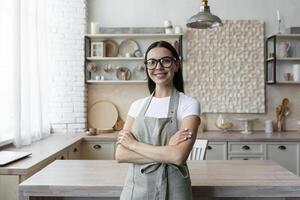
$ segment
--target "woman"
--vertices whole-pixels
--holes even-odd
[[[180,65],[180,60],[176,50],[167,42],[161,40],[150,45],[145,55],[145,65],[147,69],[148,85],[151,96],[135,101],[131,106],[123,130],[119,131],[116,153],[116,159],[120,162],[127,162],[132,163],[129,168],[121,196],[120,200],[126,200],[130,199],[139,200],[152,200],[156,199],[185,200],[192,199],[191,184],[186,161],[195,141],[198,127],[200,123],[200,107],[198,101],[184,94],[182,73]]]

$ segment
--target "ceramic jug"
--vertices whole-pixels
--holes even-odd
[[[291,47],[291,43],[289,42],[281,42],[279,45],[279,51],[278,56],[281,57],[290,57],[291,55],[291,49],[292,51]]]

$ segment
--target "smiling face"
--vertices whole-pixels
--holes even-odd
[[[147,67],[147,72],[152,81],[157,85],[163,85],[168,86],[173,84],[173,79],[175,72],[177,72],[179,66],[178,61],[172,60],[171,61],[171,66],[167,68],[163,67],[159,61],[154,69],[148,69]],[[148,52],[147,56],[147,60],[152,59],[159,60],[164,57],[169,57],[173,58],[172,52],[167,49],[168,48],[160,47],[155,47]]]

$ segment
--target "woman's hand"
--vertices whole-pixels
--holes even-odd
[[[134,150],[135,146],[137,143],[138,142],[131,132],[127,130],[121,130],[118,135],[118,139],[117,144],[121,144],[122,145],[126,148],[130,150]]]
[[[193,133],[188,130],[188,129],[185,129],[177,131],[172,137],[171,137],[169,142],[168,145],[177,145],[191,138],[192,134]]]

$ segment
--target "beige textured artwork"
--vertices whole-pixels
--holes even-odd
[[[199,100],[201,104],[202,112],[211,113],[219,112],[234,113],[265,113],[265,97],[264,74],[264,26],[263,22],[255,20],[238,20],[236,21],[226,20],[223,27],[219,28],[206,30],[192,29],[188,29],[187,34],[187,64],[186,68],[187,86],[187,93]]]

